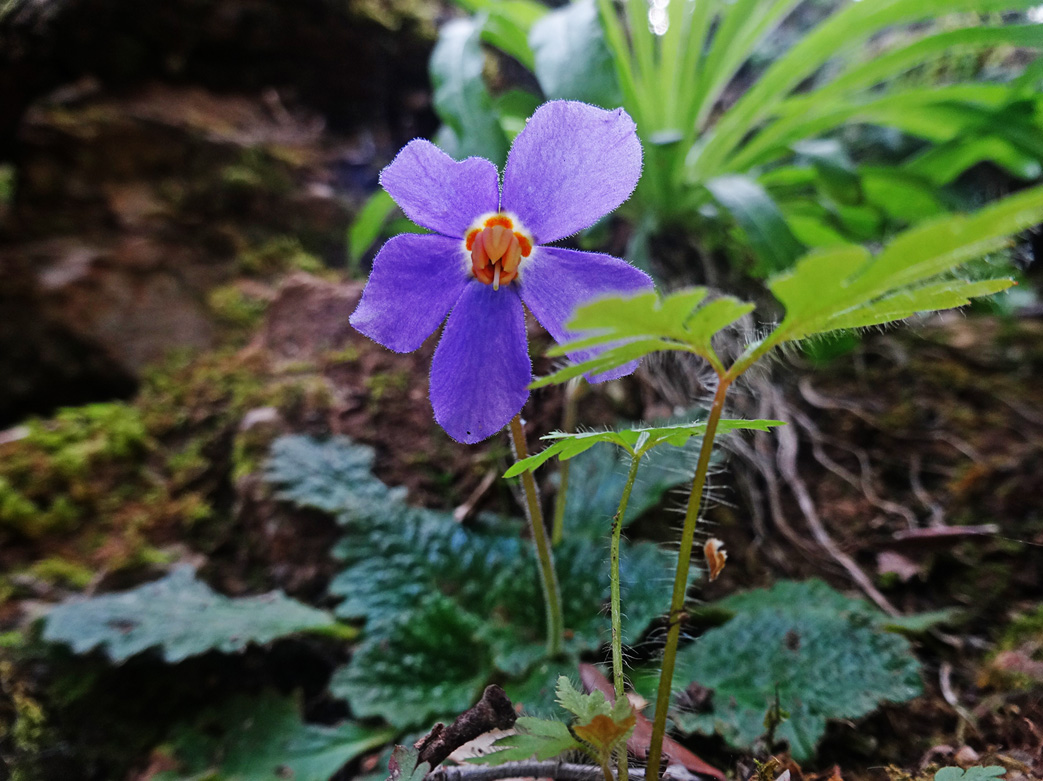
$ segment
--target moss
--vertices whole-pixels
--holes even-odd
[[[249,295],[234,284],[230,284],[214,288],[208,293],[207,300],[208,308],[222,324],[236,329],[247,330],[254,328],[259,324],[267,308],[267,301]]]
[[[317,273],[323,271],[325,267],[321,260],[304,249],[297,238],[290,236],[277,236],[256,247],[241,252],[237,258],[237,268],[240,273],[250,276],[266,278],[296,270]]]
[[[374,404],[378,403],[390,392],[401,392],[408,388],[411,380],[409,373],[405,371],[393,372],[369,375],[364,380],[364,385],[370,396],[370,402]]]
[[[66,586],[77,589],[83,589],[92,581],[94,574],[93,569],[81,564],[56,557],[48,557],[34,563],[29,570],[32,575],[54,585]]]
[[[14,167],[8,164],[0,165],[0,208],[9,204],[13,198],[15,187],[15,171]]]
[[[293,181],[282,163],[258,149],[245,149],[242,154],[240,160],[221,169],[220,174],[220,183],[223,187],[233,190],[249,192],[261,192],[282,195],[289,193],[293,187]]]
[[[67,587],[82,588],[96,571],[116,572],[169,560],[164,550],[175,542],[185,542],[205,551],[225,537],[220,530],[233,521],[233,480],[257,468],[275,430],[240,431],[241,420],[250,409],[275,406],[281,418],[309,417],[333,403],[326,383],[312,372],[302,376],[274,375],[262,355],[227,352],[194,357],[181,355],[146,373],[139,395],[133,402],[92,405],[61,410],[52,419],[29,422],[25,437],[0,446],[0,547],[15,551],[5,562],[14,571],[31,572],[34,576]],[[11,582],[0,582],[0,602],[15,595]]]

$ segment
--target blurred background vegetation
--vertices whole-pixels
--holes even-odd
[[[762,284],[809,249],[853,242],[878,248],[903,229],[1037,185],[1043,174],[1043,7],[1012,0],[624,0],[545,4],[529,0],[176,0],[1,0],[0,5],[0,779],[342,779],[385,774],[384,747],[461,712],[493,681],[532,713],[549,709],[556,676],[604,659],[607,528],[626,469],[608,452],[575,459],[559,560],[570,639],[565,659],[543,659],[534,575],[500,439],[469,449],[450,441],[431,419],[426,388],[432,343],[413,355],[392,355],[352,331],[347,322],[380,241],[411,227],[377,185],[378,172],[411,137],[431,137],[457,158],[477,153],[501,164],[526,118],[544,99],[569,98],[630,111],[645,146],[645,171],[638,191],[619,213],[569,241],[625,257],[651,272],[665,291],[696,282],[759,302],[762,322],[779,316]],[[734,415],[791,421],[781,434],[729,439],[706,519],[732,553],[723,577],[692,589],[704,606],[693,613],[674,723],[703,758],[744,778],[757,761],[788,748],[793,778],[931,778],[938,765],[1000,764],[1009,779],[1043,777],[1043,556],[1043,337],[1038,231],[1028,231],[974,270],[1014,274],[1020,286],[1003,297],[905,329],[813,342],[748,381]],[[668,595],[675,486],[685,481],[687,450],[645,465],[631,505],[624,594],[635,683],[646,698]],[[573,419],[586,427],[699,414],[700,367],[664,358],[630,378],[568,398],[555,389],[536,392],[526,412],[533,438]],[[777,730],[762,728],[772,703],[736,678],[776,684],[778,699],[788,718]],[[874,585],[860,594],[845,557]],[[757,332],[753,320],[733,336],[738,346]],[[556,476],[547,470],[544,497],[552,506]],[[730,681],[721,666],[742,663]]]

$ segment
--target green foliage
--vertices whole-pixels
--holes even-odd
[[[394,737],[394,729],[366,726],[349,721],[333,727],[302,723],[294,700],[270,692],[255,697],[239,696],[203,714],[197,719],[176,729],[168,747],[179,762],[179,773],[162,773],[157,781],[205,777],[217,781],[274,781],[291,777],[297,781],[326,781],[346,764],[363,753],[382,745]]]
[[[655,292],[643,293],[628,297],[604,298],[578,307],[569,323],[569,329],[585,334],[574,341],[552,347],[547,355],[557,356],[592,347],[606,347],[593,357],[566,367],[534,382],[531,387],[535,388],[564,382],[577,376],[607,372],[656,351],[681,351],[700,356],[716,367],[722,366],[711,344],[713,336],[753,310],[753,305],[741,302],[730,296],[723,296],[704,303],[709,292],[707,288],[693,286],[660,298]]]
[[[419,753],[414,747],[395,746],[389,762],[390,775],[387,781],[422,781],[431,770],[429,763],[419,763]]]
[[[491,668],[488,651],[475,644],[473,639],[481,631],[481,619],[459,610],[452,600],[435,594],[420,601],[412,611],[400,614],[380,627],[381,631],[372,633],[355,651],[351,664],[337,671],[330,684],[332,694],[349,700],[354,713],[361,717],[378,716],[400,729],[428,724],[436,716],[459,713],[471,706],[487,683]]]
[[[565,510],[566,537],[576,535],[588,538],[596,538],[605,534],[617,509],[629,468],[630,456],[622,448],[593,448],[571,459]],[[689,483],[695,458],[693,445],[690,441],[685,447],[655,449],[643,458],[639,476],[632,490],[624,525],[628,525],[661,502],[667,491],[681,484]]]
[[[610,704],[599,690],[586,694],[578,690],[567,676],[559,676],[556,686],[557,704],[573,716],[572,728],[560,721],[527,717],[520,718],[515,726],[518,734],[498,739],[494,744],[492,753],[470,760],[477,763],[497,765],[512,761],[521,761],[530,759],[547,760],[572,751],[581,750],[605,768],[615,749],[622,743],[633,728],[635,721],[632,707],[626,697]]]
[[[532,69],[544,97],[582,100],[611,107],[621,103],[636,121],[646,154],[645,174],[634,201],[659,229],[686,226],[709,251],[721,245],[721,222],[735,222],[756,259],[754,274],[773,273],[787,268],[808,247],[880,240],[896,230],[943,213],[956,201],[939,191],[980,161],[991,161],[1022,178],[1038,178],[1043,168],[1037,62],[1006,83],[967,83],[983,77],[989,53],[1016,46],[1025,51],[1043,49],[1043,37],[1037,25],[1012,23],[998,12],[1029,8],[1033,0],[894,0],[881,4],[840,3],[782,52],[767,52],[784,34],[798,0],[742,0],[649,8],[639,3],[614,4],[606,0],[581,0],[545,14],[507,20],[510,35],[483,33],[483,39]],[[911,140],[900,150],[882,148],[868,164],[853,164],[844,144],[866,125],[894,130]],[[921,75],[940,59],[955,56],[974,56],[972,69],[935,80]],[[477,49],[472,67],[456,70],[457,93],[486,93]],[[489,27],[488,15],[503,2],[460,2],[480,14],[472,22],[476,28]],[[442,38],[453,38],[459,32],[446,26]]]
[[[565,710],[571,713],[579,723],[590,723],[596,716],[604,715],[616,720],[624,719],[631,714],[631,706],[626,698],[621,698],[613,703],[609,703],[603,693],[596,690],[589,693],[579,691],[567,676],[561,676],[558,680],[556,690],[558,704]]]
[[[759,182],[745,175],[730,174],[709,180],[705,186],[713,197],[733,218],[745,234],[755,255],[759,259],[763,272],[775,273],[790,267],[804,252],[806,248],[793,234],[779,208]]]
[[[788,715],[775,734],[787,740],[796,760],[811,758],[829,719],[855,719],[870,713],[883,701],[902,702],[920,694],[919,665],[906,639],[882,629],[888,618],[860,600],[848,599],[817,580],[806,583],[781,583],[769,590],[756,590],[722,601],[719,606],[736,615],[722,627],[710,630],[678,654],[677,676],[714,690],[712,710],[706,713],[676,712],[675,721],[684,732],[720,733],[733,747],[750,748],[765,731],[765,714],[770,710],[777,695],[779,708]]]
[[[329,627],[334,621],[329,614],[294,601],[277,592],[261,596],[230,599],[214,592],[204,583],[196,580],[191,567],[178,567],[165,578],[130,591],[61,603],[46,615],[43,639],[50,642],[65,643],[78,655],[101,647],[112,661],[120,662],[149,649],[159,648],[165,662],[172,663],[213,650],[227,653],[241,651],[250,643],[264,644],[280,637],[302,631]]]
[[[485,17],[480,15],[474,19],[457,19],[444,26],[431,56],[430,69],[434,90],[434,107],[444,124],[438,143],[449,154],[458,159],[474,156],[485,157],[501,166],[505,161],[508,149],[507,139],[493,111],[492,99],[482,79],[484,57],[479,44]]]
[[[556,455],[560,460],[568,460],[589,449],[599,442],[608,442],[621,448],[633,456],[643,456],[662,443],[682,448],[693,436],[701,436],[706,430],[706,422],[698,422],[661,427],[645,427],[629,429],[575,433],[553,432],[540,438],[552,443],[539,453],[517,462],[504,473],[504,477],[512,477],[528,470],[534,470]],[[718,431],[722,433],[737,430],[752,430],[769,431],[773,426],[783,425],[783,421],[757,420],[734,420],[724,419],[718,422]]]
[[[965,305],[971,297],[991,294],[1014,284],[1009,278],[972,282],[941,277],[969,261],[1006,246],[1010,235],[1036,224],[1043,215],[1043,188],[1035,188],[1001,200],[972,215],[943,217],[900,234],[875,256],[855,245],[813,251],[799,261],[793,270],[769,280],[769,288],[786,309],[786,316],[765,342],[772,345],[828,331],[886,323],[922,312]]]
[[[565,723],[557,720],[528,717],[520,717],[515,724],[517,734],[498,739],[494,745],[495,751],[468,761],[494,766],[508,762],[528,760],[534,758],[539,761],[545,761],[559,756],[567,752],[582,749],[582,744],[574,737]]]
[[[549,12],[532,27],[529,40],[534,57],[534,72],[547,99],[561,99],[578,100],[609,109],[619,106],[623,99],[612,68],[611,55],[606,45],[599,20],[598,10],[594,0],[579,0]]]
[[[382,188],[371,195],[356,215],[347,233],[347,248],[349,268],[358,273],[363,256],[381,235],[383,228],[396,206],[392,198]]]
[[[385,511],[389,503],[401,502],[405,495],[405,489],[390,489],[372,475],[374,452],[370,447],[354,443],[346,437],[334,437],[324,442],[302,435],[282,436],[274,441],[265,468],[265,479],[278,489],[277,496],[299,506],[337,515],[342,523],[372,518]]]
[[[938,770],[934,776],[934,781],[990,781],[1001,778],[1006,772],[1006,768],[999,766],[974,766],[969,768],[949,767]]]
[[[545,619],[534,553],[520,535],[521,524],[501,518],[484,517],[464,528],[449,513],[407,506],[401,490],[389,489],[371,475],[372,451],[341,437],[322,442],[292,435],[275,441],[266,475],[280,487],[280,495],[301,505],[323,510],[346,521],[345,535],[334,551],[345,567],[331,582],[330,592],[342,598],[336,615],[366,621],[366,638],[348,665],[335,675],[333,687],[361,715],[379,715],[400,726],[425,725],[426,719],[464,709],[494,671],[521,680],[539,669],[545,654]],[[609,590],[606,570],[609,524],[579,528],[555,552],[562,591],[568,656],[596,649],[608,635],[608,618],[601,614]],[[670,584],[662,575],[676,564],[676,556],[647,543],[624,545],[621,556],[622,591],[629,619],[624,625],[625,641],[634,643],[667,602]]]

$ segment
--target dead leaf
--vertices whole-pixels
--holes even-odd
[[[709,571],[709,581],[713,581],[719,576],[725,565],[727,558],[727,552],[723,550],[724,543],[720,540],[716,538],[711,538],[704,544],[704,554]]]

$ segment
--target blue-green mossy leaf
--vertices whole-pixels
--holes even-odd
[[[213,591],[204,583],[196,579],[192,568],[181,566],[164,578],[129,591],[67,601],[52,609],[45,618],[43,640],[68,644],[78,655],[101,647],[112,661],[120,662],[149,649],[158,648],[166,662],[173,663],[214,650],[226,653],[242,651],[251,643],[262,644],[300,631],[326,628],[336,623],[330,614],[295,601],[278,592],[251,597],[229,598]]]
[[[736,615],[723,626],[710,630],[679,653],[675,677],[681,687],[690,680],[715,692],[709,713],[675,712],[675,722],[684,732],[719,733],[734,747],[748,749],[765,733],[764,718],[778,692],[780,707],[790,715],[777,730],[777,737],[788,741],[794,758],[802,761],[812,756],[829,719],[856,719],[871,712],[884,702],[902,702],[921,694],[920,666],[907,640],[883,629],[882,614],[862,601],[849,599],[819,581],[780,584],[770,591],[758,590],[722,601]]]

